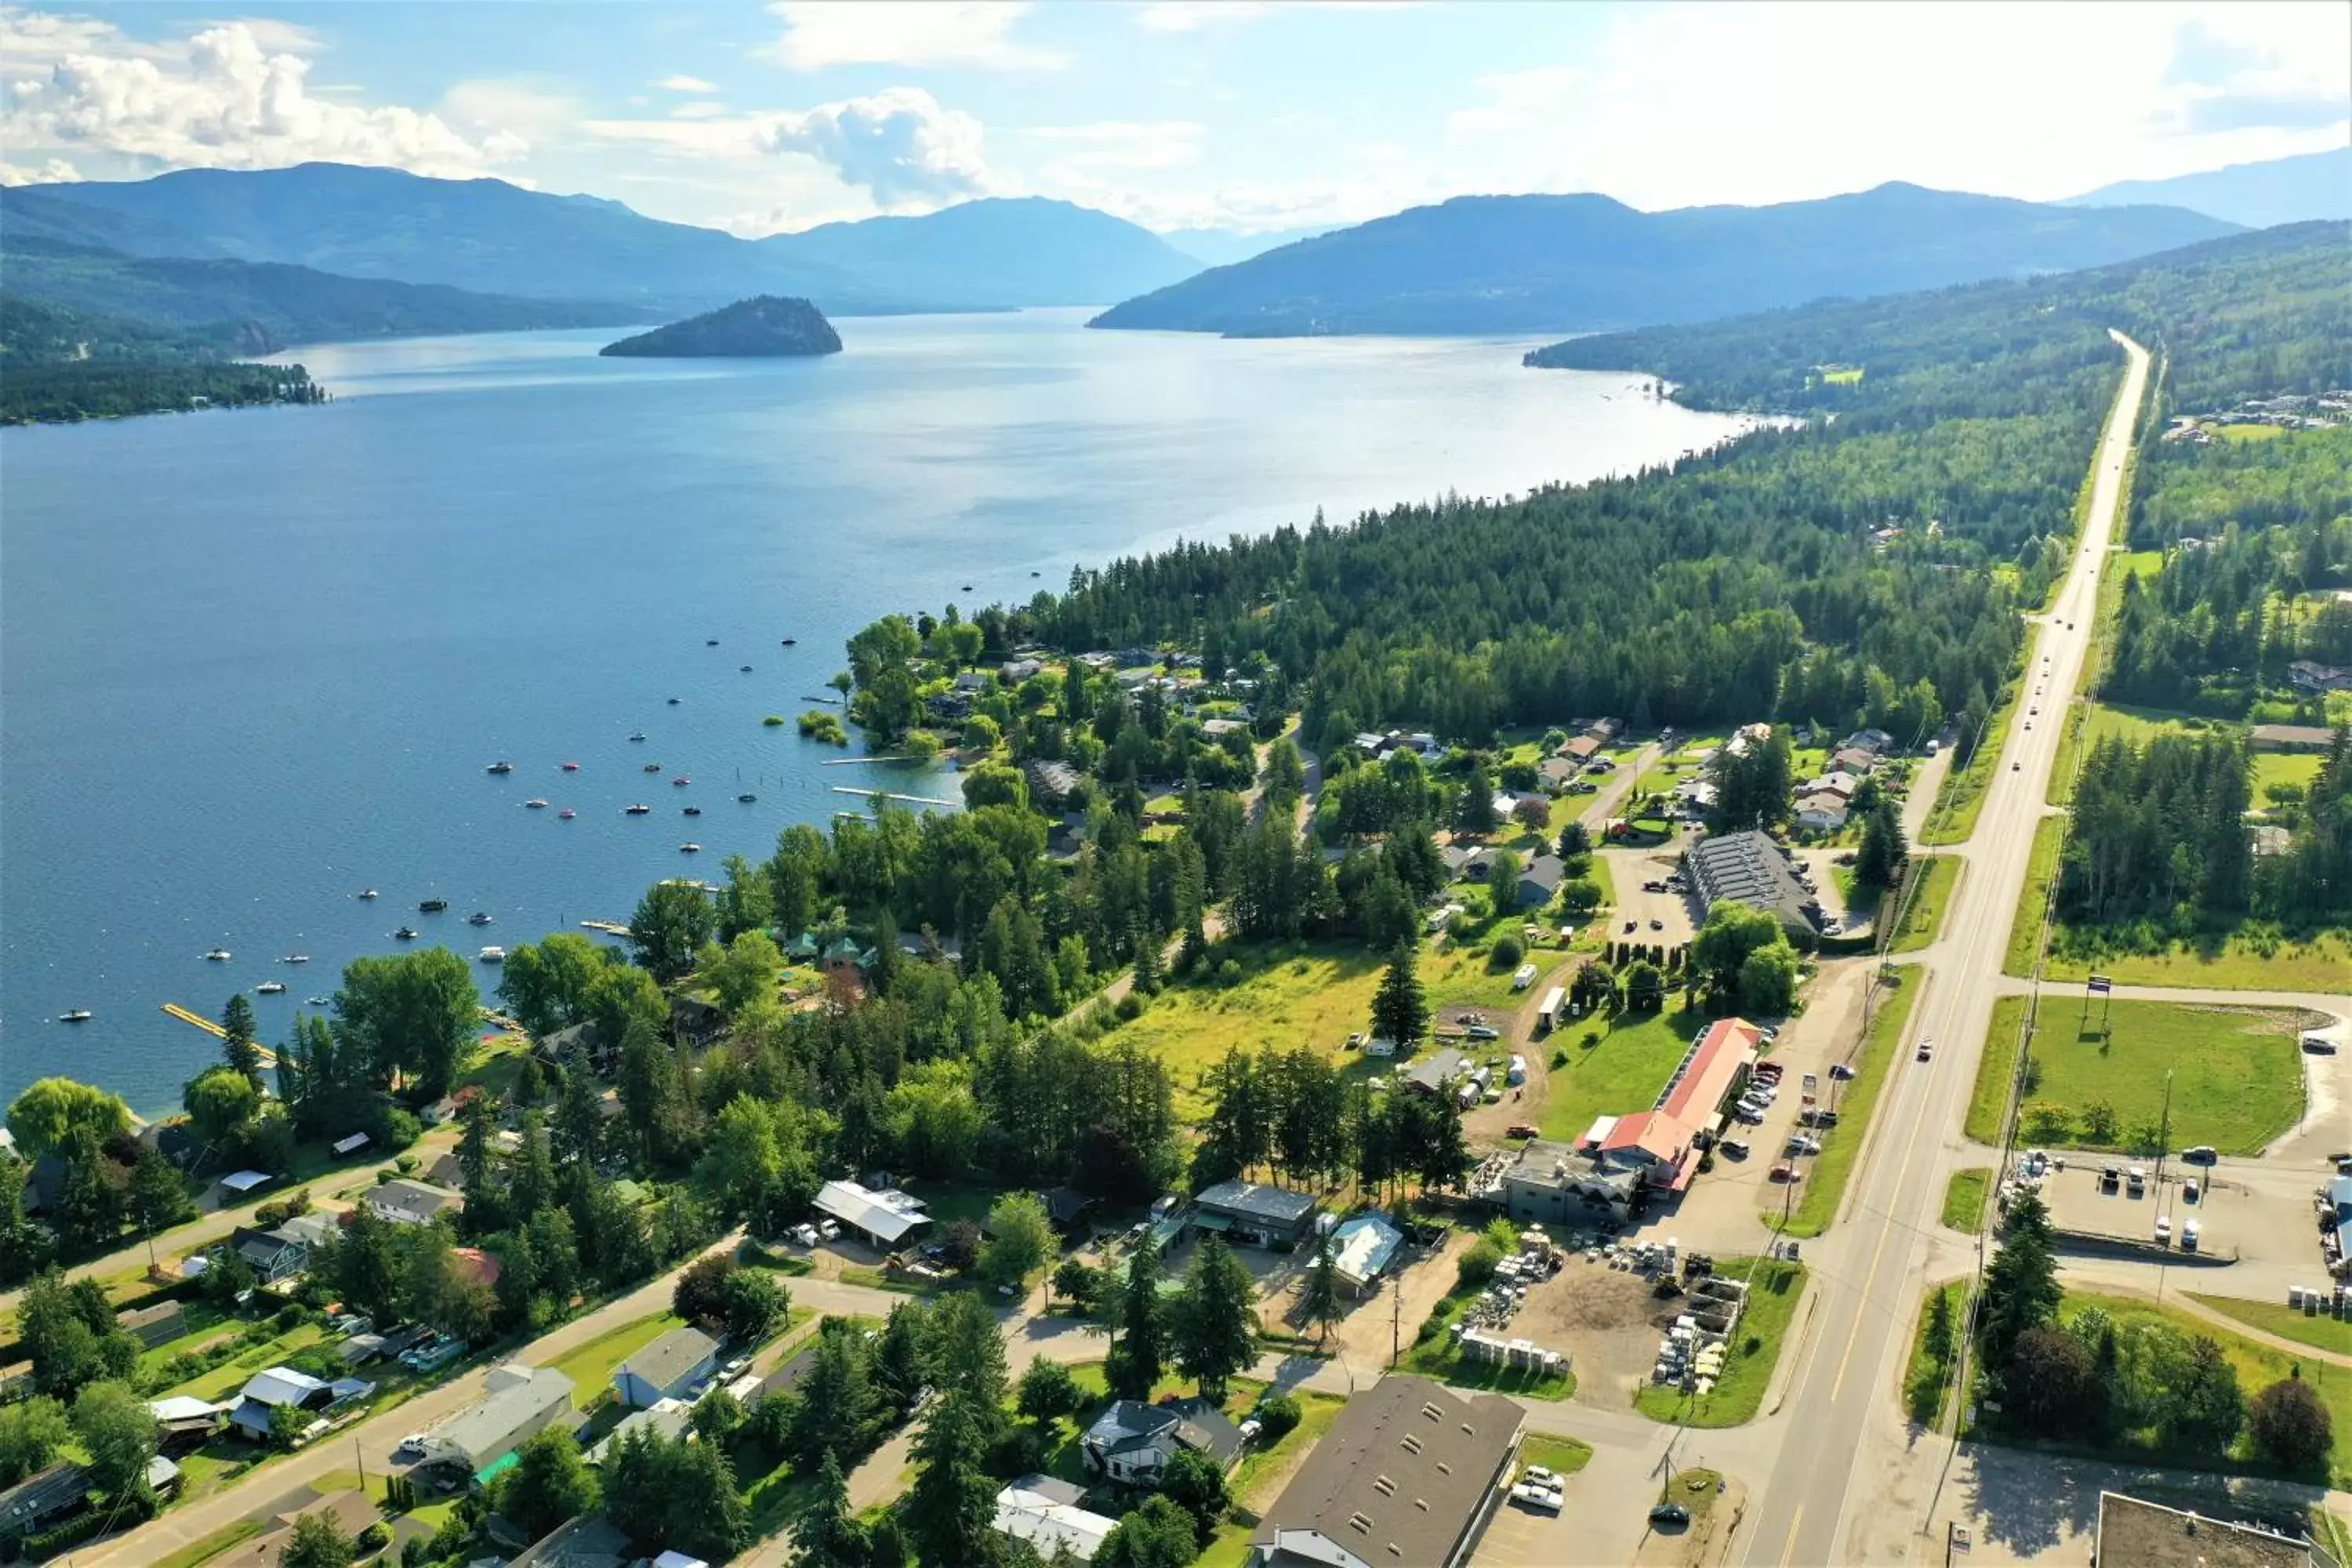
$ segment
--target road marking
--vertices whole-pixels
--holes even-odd
[[[1803,1512],[1801,1503],[1792,1517],[1792,1521],[1780,1561],[1782,1568],[1786,1568],[1792,1559],[1797,1534]]]

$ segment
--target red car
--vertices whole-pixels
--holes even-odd
[[[1506,1136],[1511,1139],[1534,1139],[1539,1136],[1538,1129],[1526,1124],[1517,1124],[1509,1128]]]
[[[1778,1183],[1796,1183],[1802,1180],[1801,1173],[1791,1165],[1785,1163],[1775,1165],[1769,1173],[1771,1181]]]

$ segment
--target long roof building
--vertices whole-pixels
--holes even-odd
[[[1716,835],[1690,847],[1684,857],[1692,885],[1706,912],[1723,901],[1741,903],[1776,915],[1790,931],[1811,936],[1817,933],[1818,900],[1798,882],[1780,847],[1763,832],[1747,831]]]

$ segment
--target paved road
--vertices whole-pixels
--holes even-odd
[[[1878,1113],[1845,1224],[1811,1249],[1816,1294],[1801,1340],[1777,1461],[1750,1511],[1743,1561],[1750,1564],[1825,1564],[1857,1561],[1845,1527],[1853,1479],[1872,1462],[1863,1450],[1886,1432],[1883,1419],[1911,1331],[1920,1257],[1937,1223],[1946,1175],[1960,1148],[1959,1124],[1993,1005],[2013,913],[2063,729],[2058,722],[2031,721],[2021,709],[2012,720],[1976,832],[1964,852],[1969,864],[1942,932],[1925,956],[1935,975],[1912,1025],[1916,1037],[1937,1044],[1932,1061],[1916,1064],[1908,1049],[1896,1054],[1896,1080]],[[2046,655],[2048,681],[2073,692],[2092,641],[2100,565],[2116,531],[2123,470],[2146,385],[2148,355],[2126,341],[2128,367],[2098,453],[2092,504],[2074,564],[2028,651],[2036,675]]]

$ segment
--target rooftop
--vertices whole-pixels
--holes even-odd
[[[1796,879],[1780,847],[1762,832],[1747,831],[1718,835],[1702,840],[1686,851],[1685,858],[1694,887],[1706,908],[1725,900],[1747,904],[1779,915],[1785,923],[1801,924],[1809,931],[1814,925],[1807,907],[1816,901]]]
[[[2307,1568],[2314,1559],[2308,1544],[2255,1527],[2235,1524],[2109,1492],[2100,1493],[2096,1561],[2111,1568]]]
[[[615,1371],[615,1376],[631,1373],[657,1388],[668,1388],[715,1355],[719,1342],[701,1330],[683,1326],[663,1335],[624,1361]]]
[[[895,1189],[871,1190],[856,1182],[838,1180],[824,1183],[814,1205],[821,1212],[892,1246],[918,1226],[929,1223],[929,1217],[920,1201]]]
[[[1716,1021],[1696,1040],[1654,1108],[1689,1124],[1703,1125],[1714,1121],[1743,1067],[1753,1061],[1762,1039],[1761,1030],[1742,1018],[1727,1018]]]
[[[1286,1225],[1296,1224],[1318,1206],[1318,1200],[1311,1194],[1269,1185],[1234,1180],[1218,1184],[1199,1193],[1196,1201],[1201,1207],[1260,1221]]]

